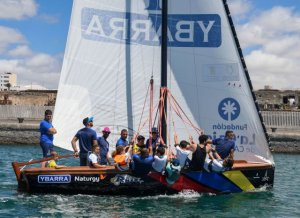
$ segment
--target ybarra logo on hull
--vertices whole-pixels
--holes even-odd
[[[69,175],[38,175],[38,183],[70,183],[71,181],[71,176]]]
[[[101,10],[90,8],[83,8],[81,15],[81,25],[83,38],[90,40],[110,42],[113,43],[141,44],[146,45],[156,46],[160,45],[161,33],[161,14],[151,14],[147,15],[131,13],[110,11]],[[222,41],[221,34],[221,17],[217,14],[191,14],[187,15],[183,14],[168,14],[168,47],[219,47]]]

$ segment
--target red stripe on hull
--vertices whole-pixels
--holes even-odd
[[[218,191],[213,189],[211,189],[200,184],[195,182],[192,180],[182,175],[179,178],[175,183],[171,185],[166,182],[165,176],[164,176],[159,173],[154,173],[152,172],[148,174],[148,176],[158,181],[172,189],[177,191],[180,192],[184,190],[193,190],[200,193],[218,193]]]

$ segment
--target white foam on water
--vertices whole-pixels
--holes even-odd
[[[265,185],[259,188],[256,188],[252,190],[246,191],[251,193],[254,192],[252,193],[259,192],[264,192],[268,191],[269,186],[267,185]]]
[[[184,190],[176,194],[170,195],[165,194],[165,195],[148,196],[142,197],[136,197],[139,199],[146,199],[155,200],[164,198],[175,199],[181,198],[184,199],[198,199],[198,198],[203,196],[203,194],[201,194],[192,190]]]

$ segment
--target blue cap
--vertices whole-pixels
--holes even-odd
[[[93,122],[93,117],[87,117],[83,119],[83,123],[86,127],[88,124],[88,123]]]
[[[93,122],[93,117],[89,117],[88,119],[88,123],[91,122]]]
[[[173,159],[172,164],[171,162],[171,167],[172,169],[180,171],[181,170],[180,161],[177,159]]]
[[[151,133],[158,133],[158,129],[155,127],[153,127],[151,131]]]
[[[174,166],[179,166],[180,165],[180,161],[177,159],[173,159],[172,164]]]

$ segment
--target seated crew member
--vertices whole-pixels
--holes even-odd
[[[90,166],[96,168],[103,168],[107,166],[105,165],[101,165],[100,162],[100,149],[98,145],[96,144],[92,146],[92,152],[89,156],[88,158],[89,160]]]
[[[165,148],[161,147],[158,147],[156,150],[156,154],[154,156],[154,160],[152,164],[152,168],[157,172],[163,172],[165,169],[167,163],[168,157],[167,159],[167,154],[165,154],[166,152],[165,153]]]
[[[199,138],[199,144],[194,143],[192,137],[190,137],[190,149],[192,152],[192,159],[190,163],[190,170],[196,171],[200,171],[203,170],[204,163],[208,153],[210,152],[212,148],[211,148],[210,144],[207,143],[208,139],[208,136],[206,135],[200,135]]]
[[[137,176],[145,176],[151,171],[152,167],[153,158],[152,153],[152,149],[150,146],[150,153],[147,148],[143,148],[141,149],[139,154],[134,154],[132,159],[133,159],[132,165],[131,166],[133,173]]]
[[[215,145],[215,149],[222,159],[224,159],[230,155],[233,159],[234,155],[234,151],[236,150],[235,137],[235,135],[233,131],[229,130],[225,132],[225,137],[221,137],[213,140],[209,140],[208,143]]]
[[[56,151],[52,151],[50,154],[53,159],[48,161],[46,164],[46,167],[52,168],[59,169],[66,167],[67,166],[62,165],[58,165],[57,160],[58,162],[58,153]]]
[[[180,163],[180,167],[183,168],[185,165],[188,157],[191,152],[189,149],[190,149],[190,143],[184,140],[180,141],[180,143],[178,143],[179,141],[178,137],[175,133],[174,138],[176,153],[176,159],[178,159]]]
[[[121,134],[121,136],[118,140],[116,144],[116,147],[120,146],[124,146],[124,147],[128,146],[129,143],[128,143],[127,139],[128,135],[128,131],[126,129],[122,129],[121,132],[120,136]]]
[[[145,142],[145,137],[141,135],[140,134],[137,138],[137,142],[133,147],[133,154],[137,154],[141,152],[139,151],[143,148],[146,148],[146,146],[144,142]]]
[[[163,144],[162,143],[160,139],[158,133],[159,135],[158,129],[154,127],[153,127],[151,131],[151,139],[152,143],[151,142],[153,154],[154,156],[156,153],[156,149],[159,147],[167,148],[167,146]],[[148,140],[147,138],[146,144],[146,148],[149,148],[150,142],[150,137]]]
[[[232,157],[230,156],[226,157],[223,161],[221,158],[215,150],[212,150],[212,151],[208,153],[208,158],[205,159],[204,168],[207,172],[223,172],[231,169],[234,163],[234,161]]]
[[[132,149],[132,145],[126,147],[126,148],[123,146],[119,146],[115,149],[117,150],[113,152],[112,156],[115,162],[115,167],[120,171],[125,171],[129,170],[129,165],[131,158]],[[127,149],[127,153],[126,151]]]
[[[168,184],[173,184],[179,179],[180,175],[181,168],[180,163],[181,162],[177,159],[173,159],[172,161],[167,163],[166,169],[164,173],[166,177],[166,180]]]

